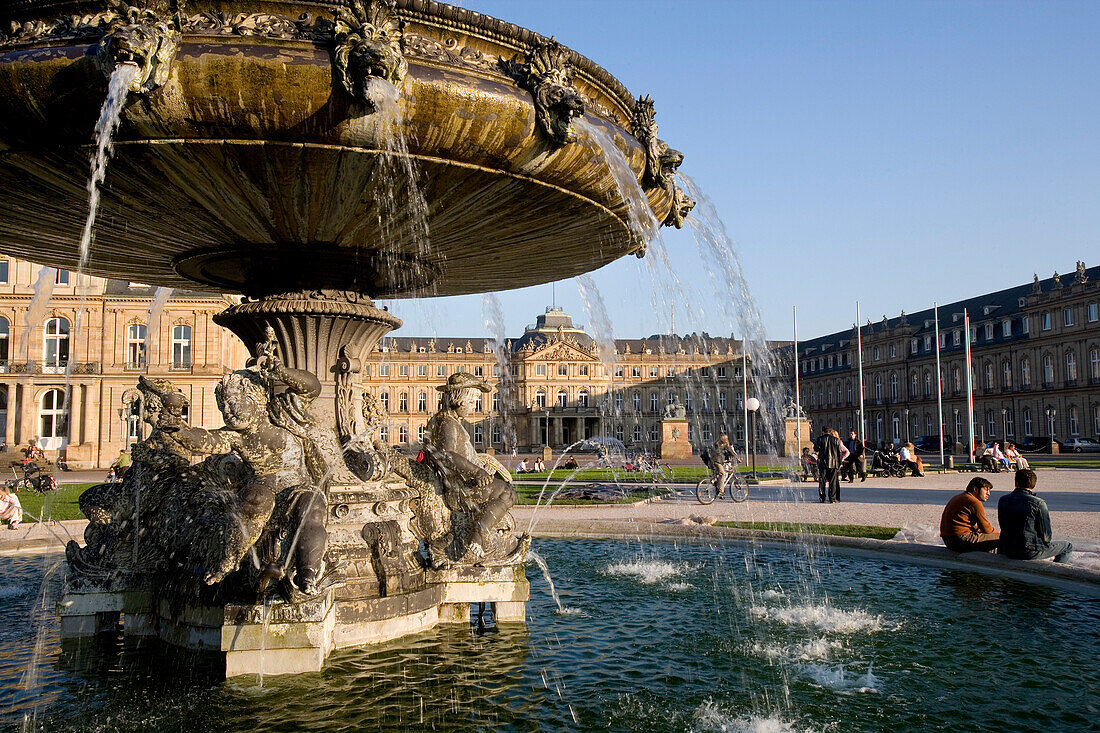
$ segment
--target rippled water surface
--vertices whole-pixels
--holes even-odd
[[[224,731],[493,730],[758,731],[1095,730],[1100,710],[1100,605],[1073,593],[976,574],[816,553],[732,545],[709,546],[589,541],[537,541],[536,546],[552,572],[564,609],[559,611],[540,572],[529,566],[532,592],[527,629],[478,634],[467,628],[447,628],[373,649],[340,651],[319,674],[220,681],[197,659],[177,656],[156,645],[124,648],[108,642],[95,655],[60,650],[52,609],[60,579],[40,580],[57,558],[0,558],[0,729],[58,731]]]

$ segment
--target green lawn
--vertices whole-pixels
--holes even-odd
[[[893,538],[900,528],[858,525],[840,525],[781,522],[717,522],[718,526],[757,530],[798,533],[806,533],[835,536],[854,537],[862,537],[885,540]]]
[[[85,519],[78,506],[78,498],[83,491],[94,484],[90,483],[78,483],[74,484],[62,484],[56,492],[49,492],[45,494],[39,494],[26,489],[16,492],[23,508],[26,522],[36,521],[39,517],[56,520]]]
[[[545,472],[517,474],[513,471],[513,479],[519,481],[545,481],[548,476],[554,481],[562,481],[568,479],[574,482],[607,481],[621,483],[654,483],[653,475],[618,469],[595,469],[583,468],[575,471],[561,468]],[[699,466],[671,466],[672,481],[679,483],[694,483],[709,475],[709,470],[700,464]],[[788,468],[777,466],[757,466],[758,474],[784,473]],[[740,466],[737,470],[743,474],[751,473],[751,467]]]

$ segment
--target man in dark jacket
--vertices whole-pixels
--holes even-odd
[[[850,439],[847,445],[849,456],[844,461],[841,472],[841,478],[846,478],[850,483],[854,482],[854,478],[857,473],[861,476],[861,482],[866,481],[865,447],[863,442],[859,439],[856,431],[852,430],[850,433]]]
[[[999,499],[998,506],[998,517],[1001,528],[1000,545],[1000,554],[1016,559],[1041,559],[1053,557],[1055,562],[1064,562],[1072,552],[1072,544],[1066,541],[1053,541],[1049,513],[1045,501],[1034,494],[1036,475],[1031,469],[1021,469],[1015,473],[1015,490]]]
[[[841,464],[841,440],[830,427],[826,427],[815,443],[815,448],[818,458],[819,480],[819,499],[821,503],[840,501],[840,487],[839,476]]]

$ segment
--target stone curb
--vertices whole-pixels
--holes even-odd
[[[826,547],[839,553],[869,557],[887,557],[904,562],[985,573],[1065,588],[1100,599],[1100,572],[1084,568],[1044,561],[1019,561],[985,553],[958,554],[941,547],[888,540],[834,536],[663,522],[629,521],[572,522],[547,518],[539,521],[532,534],[538,538],[571,539],[637,539],[641,537],[658,540],[753,542],[771,546],[788,546],[801,543]]]

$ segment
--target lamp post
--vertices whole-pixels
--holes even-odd
[[[905,433],[906,435],[906,443],[912,442],[911,441],[909,419],[910,412],[909,408],[904,408],[904,416],[906,427]]]
[[[1051,442],[1051,453],[1054,454],[1054,440],[1055,436],[1054,429],[1054,421],[1056,414],[1056,409],[1048,407],[1046,411],[1048,422],[1048,432]]]
[[[1002,438],[1002,442],[1006,441],[1008,436],[1007,429],[1007,408],[1001,408],[1002,422],[1002,427],[1003,431]]]
[[[958,433],[957,429],[959,425],[959,416],[960,410],[956,408],[953,410],[954,414],[954,424],[953,429]],[[956,444],[960,442],[960,436],[956,433],[955,438],[956,438],[955,442]],[[954,452],[954,446],[951,451]]]
[[[752,477],[754,481],[757,480],[756,463],[756,442],[755,419],[755,415],[761,405],[759,401],[756,397],[751,397],[746,400],[746,408],[750,416],[750,430],[752,441]]]

